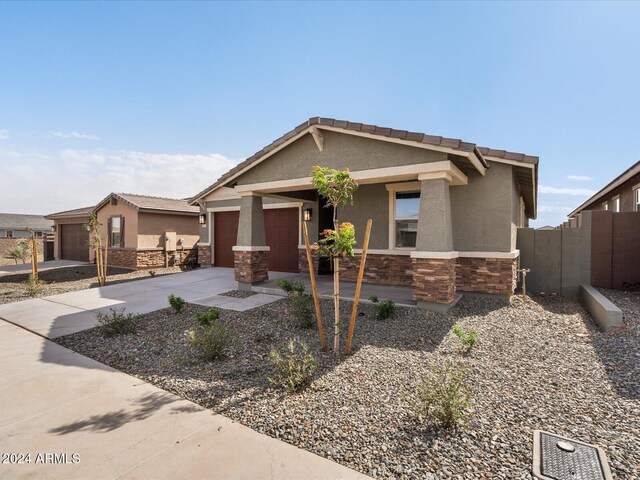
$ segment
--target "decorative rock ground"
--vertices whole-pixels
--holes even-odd
[[[237,339],[228,356],[219,362],[203,363],[185,346],[184,331],[194,325],[194,313],[205,309],[190,305],[180,314],[165,310],[143,316],[137,334],[104,339],[95,329],[59,339],[59,343],[200,404],[259,431],[378,478],[531,479],[532,430],[542,429],[603,446],[608,455],[615,479],[637,478],[640,473],[640,400],[639,396],[640,324],[640,294],[606,293],[626,311],[628,327],[625,331],[609,334],[600,333],[579,303],[567,299],[538,297],[524,303],[519,297],[506,301],[473,297],[464,297],[448,316],[399,307],[391,320],[377,321],[371,305],[361,305],[352,355],[348,359],[320,351],[316,330],[300,328],[289,311],[288,299],[246,312],[221,311],[221,317],[234,327]],[[461,359],[470,368],[473,384],[473,426],[454,432],[435,431],[419,423],[413,411],[412,397],[416,383],[427,373],[430,362],[441,362],[449,358]],[[268,353],[272,347],[281,347],[294,336],[311,345],[321,364],[313,387],[290,397],[270,387]],[[460,341],[450,331],[454,323],[477,330],[480,342],[470,355],[462,358]],[[330,330],[332,304],[324,300],[326,331]],[[343,302],[343,319],[347,319],[351,302]]]

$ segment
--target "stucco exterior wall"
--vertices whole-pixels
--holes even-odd
[[[140,212],[138,215],[138,238],[137,240],[139,249],[152,248],[164,248],[163,233],[169,231],[176,232],[176,239],[182,238],[184,241],[181,246],[185,249],[190,249],[194,247],[200,239],[199,230],[198,217],[193,215],[178,215]],[[125,225],[125,235],[127,228]]]
[[[98,220],[102,225],[99,230],[102,237],[106,242],[108,239],[108,222],[110,217],[120,215],[125,219],[124,232],[124,248],[138,248],[138,213],[136,209],[119,200],[117,205],[112,205],[108,203],[98,210],[97,214]]]
[[[354,205],[345,207],[339,211],[339,221],[350,221],[354,226],[358,243],[356,248],[362,248],[362,244],[367,221],[370,217],[373,221],[369,245],[369,249],[389,249],[389,193],[384,184],[372,184],[370,185],[361,185],[354,195]]]
[[[477,173],[468,171],[468,185],[451,187],[450,194],[452,213],[452,221],[454,250],[465,251],[511,252],[515,247],[515,237],[512,232],[513,175],[511,166],[506,164],[492,163],[490,168],[484,177]]]
[[[634,186],[640,184],[640,174],[630,179],[622,185],[606,195],[606,196],[585,210],[604,210],[603,203],[607,202],[610,211],[613,209],[613,198],[619,195],[621,200],[621,207],[620,212],[631,212],[635,211],[634,196]]]
[[[311,135],[306,135],[237,178],[239,185],[307,177],[314,166],[319,165],[339,169],[348,167],[352,170],[361,170],[448,160],[446,153],[432,151],[344,134],[327,131],[323,131],[323,152],[319,151]]]
[[[59,228],[59,225],[75,224],[87,225],[89,221],[89,216],[83,217],[73,217],[57,219],[54,220],[54,224],[56,228],[54,235],[54,259],[61,259],[61,244],[60,240],[61,232],[61,228]],[[89,261],[93,262],[95,258],[95,252],[93,249],[89,249]]]

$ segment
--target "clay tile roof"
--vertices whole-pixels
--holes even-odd
[[[503,158],[506,160],[510,160],[533,164],[536,165],[539,163],[539,157],[535,156],[526,155],[521,153],[510,152],[503,150],[490,149],[486,147],[477,147],[481,154],[485,156],[490,156],[498,158]]]
[[[216,188],[224,183],[236,174],[259,160],[263,156],[311,126],[316,125],[366,133],[382,137],[394,138],[453,149],[467,153],[473,152],[484,166],[489,167],[482,155],[486,155],[509,159],[515,159],[515,156],[522,156],[522,160],[516,160],[534,164],[538,164],[538,157],[528,156],[500,150],[491,150],[487,148],[477,147],[475,143],[464,142],[458,139],[454,139],[403,130],[397,130],[386,127],[321,117],[312,117],[245,160],[220,177],[216,182],[194,196],[189,201],[192,205],[198,199],[206,195]]]
[[[89,216],[93,210],[95,206],[87,206],[89,207],[84,207],[70,210],[53,213],[46,216],[47,219],[52,219],[66,217],[76,217]]]
[[[153,196],[124,193],[111,193],[94,208],[94,211],[100,208],[109,201],[112,196],[114,196],[129,204],[137,209],[162,211],[169,212],[194,213],[199,213],[199,207],[190,205],[188,199],[177,199]]]

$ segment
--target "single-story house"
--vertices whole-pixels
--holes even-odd
[[[190,205],[186,199],[176,199],[121,193],[111,193],[94,207],[93,211],[101,224],[100,235],[108,244],[108,261],[109,265],[138,269],[190,264],[197,263],[197,246],[199,239],[199,208]]]
[[[572,219],[576,219],[578,215],[585,210],[608,210],[615,213],[622,212],[640,212],[640,160],[619,175],[568,215]]]
[[[52,231],[53,221],[49,220],[44,216],[40,215],[20,214],[0,213],[0,238],[30,238],[33,231],[39,239]]]
[[[371,218],[373,222],[364,281],[375,283],[412,286],[414,297],[421,305],[441,309],[454,303],[457,291],[470,291],[511,296],[515,288],[519,253],[516,249],[516,231],[536,215],[538,157],[481,147],[459,140],[315,116],[293,129],[238,165],[191,199],[190,204],[199,206],[202,217],[199,248],[200,264],[235,267],[235,277],[241,289],[268,279],[268,270],[294,272],[307,270],[300,224],[306,220],[311,242],[317,241],[321,231],[332,227],[331,211],[311,186],[310,170],[316,165],[340,169],[348,167],[360,186],[354,196],[354,205],[339,211],[340,220],[354,223],[358,240],[356,253],[361,252],[366,220]],[[343,278],[356,279],[358,258],[349,262],[342,262]],[[320,272],[329,266],[317,261],[316,267]]]
[[[46,216],[46,218],[53,221],[54,225],[54,258],[57,260],[68,260],[89,262],[93,262],[94,258],[94,251],[89,248],[89,233],[84,227],[89,221],[89,217],[94,207],[90,206],[54,213]]]

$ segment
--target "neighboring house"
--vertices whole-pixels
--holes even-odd
[[[38,238],[42,237],[46,234],[51,232],[53,225],[53,221],[49,220],[44,216],[38,215],[16,214],[0,213],[0,238],[26,238],[31,237],[33,231]]]
[[[94,261],[94,253],[89,246],[89,234],[84,226],[89,222],[89,217],[94,207],[90,206],[51,214],[46,217],[54,222],[54,258],[57,260],[66,260],[90,262]]]
[[[340,220],[352,222],[355,226],[360,250],[367,218],[374,219],[365,272],[365,282],[412,286],[414,298],[423,306],[442,309],[454,304],[457,290],[509,295],[514,292],[519,254],[515,247],[517,229],[536,216],[538,157],[484,148],[457,140],[351,122],[315,117],[303,123],[238,165],[192,199],[191,204],[200,206],[202,215],[199,250],[200,264],[233,267],[240,289],[268,279],[268,270],[294,272],[307,270],[301,231],[301,220],[306,219],[312,243],[318,240],[319,232],[331,226],[331,212],[311,187],[310,171],[315,164],[339,169],[348,167],[360,186],[354,196],[354,205],[340,211]],[[342,262],[345,279],[356,279],[358,261]],[[318,262],[317,268],[321,271],[329,266]]]
[[[549,225],[546,225],[542,227],[539,227],[535,230],[554,230],[558,227],[554,227]]]
[[[109,244],[108,264],[130,268],[148,268],[179,265],[197,262],[197,245],[199,238],[199,208],[190,206],[186,200],[120,193],[111,193],[93,209],[101,225],[100,230],[101,237]]]
[[[585,210],[609,210],[615,213],[620,212],[640,212],[640,160],[609,183],[567,216],[574,219],[580,213]]]

